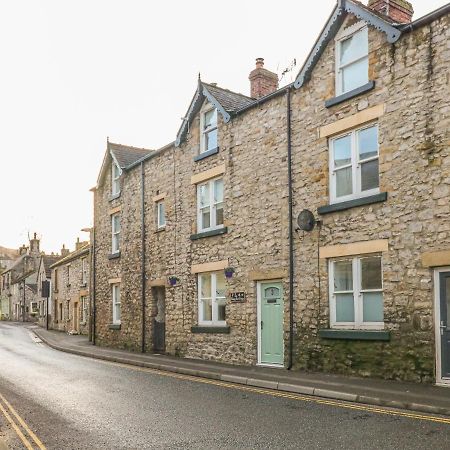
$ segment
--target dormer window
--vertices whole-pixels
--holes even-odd
[[[216,149],[218,145],[217,132],[217,109],[213,108],[203,112],[201,116],[201,128],[202,132],[201,137],[200,153],[202,153]]]
[[[120,169],[117,164],[114,161],[112,164],[112,174],[111,191],[112,195],[118,195],[120,192]]]
[[[340,95],[346,93],[362,86],[368,83],[368,28],[364,23],[360,23],[355,27],[351,27],[345,31],[339,37],[336,43],[336,95]],[[357,31],[354,31],[356,27]]]

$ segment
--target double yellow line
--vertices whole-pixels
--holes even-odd
[[[28,426],[12,406],[0,392],[0,410],[3,414],[14,430],[24,445],[28,450],[35,450],[36,445],[39,450],[46,450],[46,447],[44,445]],[[30,443],[30,437],[33,442],[34,443]]]
[[[293,393],[277,391],[268,389],[203,378],[156,369],[133,366],[128,364],[99,360],[94,361],[107,365],[118,366],[129,370],[150,373],[161,376],[199,383],[212,385],[224,388],[250,392],[268,396],[283,398],[299,401],[312,403],[378,414],[401,417],[450,425],[450,418],[393,409],[354,403],[337,400],[302,395]]]

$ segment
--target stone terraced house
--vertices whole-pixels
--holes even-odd
[[[94,194],[93,340],[101,345],[233,363],[450,384],[450,103],[450,53],[449,4],[413,22],[411,4],[403,0],[370,0],[368,6],[352,0],[339,0],[293,84],[278,89],[278,76],[266,69],[261,57],[250,75],[251,97],[200,81],[174,143],[154,151],[109,143]]]
[[[35,322],[38,318],[38,305],[36,297],[37,289],[37,270],[38,262],[41,256],[40,247],[40,240],[34,232],[34,236],[29,241],[29,247],[24,245],[19,249],[17,257],[8,264],[8,268],[1,273],[0,290],[0,297],[4,314],[4,319],[9,320],[27,322]]]
[[[52,254],[50,255],[41,255],[38,265],[37,274],[37,280],[36,287],[37,291],[38,315],[38,324],[43,327],[51,328],[52,326],[53,311],[52,307],[53,303],[52,299],[51,280],[51,271],[50,266],[58,261],[62,257],[59,255]],[[47,292],[43,286],[44,281],[48,283]]]
[[[89,295],[90,277],[90,243],[77,240],[74,252],[69,252],[64,246],[61,252],[61,257],[49,267],[51,271],[51,311],[52,311],[50,328],[72,334],[89,334],[90,318],[90,299]]]

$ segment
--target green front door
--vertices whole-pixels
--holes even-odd
[[[283,365],[284,361],[283,354],[283,305],[282,288],[281,283],[260,283],[260,337],[260,363],[265,364]]]

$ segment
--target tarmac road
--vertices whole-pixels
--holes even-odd
[[[425,415],[420,419],[401,417],[401,411],[391,410],[389,414],[370,411],[362,406],[336,402],[325,404],[302,400],[302,396],[276,396],[265,392],[211,380],[200,380],[147,369],[100,361],[59,352],[48,347],[37,339],[30,330],[19,324],[0,322],[0,450],[3,439],[11,449],[151,449],[156,448],[179,449],[256,449],[261,448],[292,449],[450,449],[450,420],[444,418],[433,421]]]

